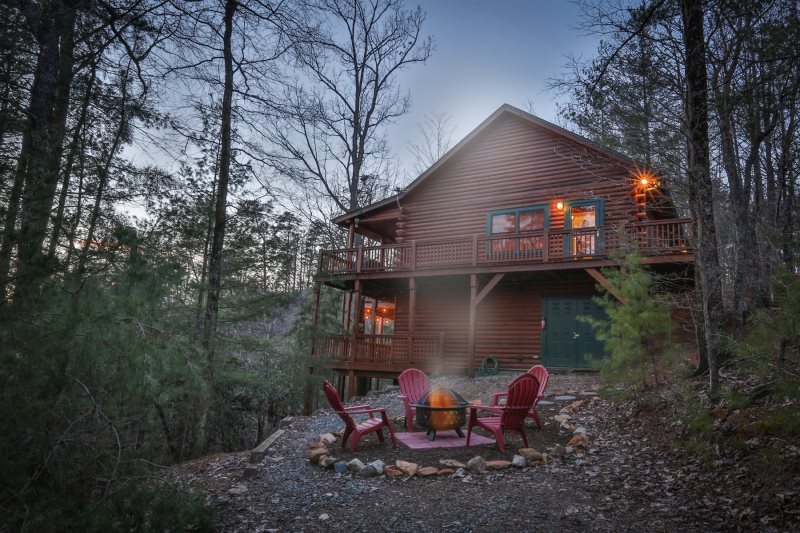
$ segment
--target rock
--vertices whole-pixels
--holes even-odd
[[[439,464],[449,468],[457,469],[461,468],[465,468],[466,465],[456,460],[450,459],[440,459]]]
[[[321,448],[325,448],[327,446],[326,445],[320,442],[316,441],[310,441],[307,447],[310,450]]]
[[[486,466],[488,470],[502,470],[507,468],[511,466],[511,462],[506,460],[492,460],[486,462]]]
[[[476,399],[474,400],[470,400],[469,403],[470,405],[474,405],[479,406],[483,405],[482,401],[480,399]]]
[[[585,427],[578,427],[573,431],[573,435],[587,434],[587,431]]]
[[[562,457],[566,455],[566,451],[565,447],[559,444],[558,444],[553,447],[552,454],[555,456]]]
[[[242,483],[240,483],[228,490],[228,493],[234,495],[240,495],[248,492],[248,489],[246,485]]]
[[[314,448],[306,451],[306,456],[312,464],[319,464],[323,457],[330,455],[330,451],[324,447],[319,448]]]
[[[348,463],[344,461],[336,461],[333,465],[334,471],[337,473],[342,474],[347,472],[348,468]]]
[[[580,392],[578,395],[582,397],[596,397],[598,393],[595,391],[583,391],[585,392]]]
[[[577,451],[584,451],[588,448],[589,442],[587,435],[585,433],[581,433],[573,436],[568,443],[566,447],[573,447]]]
[[[540,406],[550,406],[554,404],[554,402],[549,400],[540,400],[537,405]]]
[[[327,521],[330,518],[328,514],[327,513],[323,513],[319,516],[319,520],[323,521]]]
[[[569,402],[576,400],[576,397],[571,395],[559,395],[554,397],[554,400],[559,401],[571,401]]]
[[[258,474],[259,470],[257,465],[247,465],[244,469],[242,475],[242,479],[248,479],[254,477]]]
[[[519,468],[523,468],[527,465],[526,460],[523,456],[519,455],[514,455],[513,460],[512,458],[511,464],[515,467]]]
[[[423,467],[418,469],[417,474],[422,477],[426,477],[436,475],[437,475],[439,471],[438,467],[429,466]]]
[[[347,469],[349,472],[358,473],[363,469],[365,465],[361,460],[355,458],[347,463]]]
[[[575,448],[574,448],[571,446],[567,446],[565,449],[565,455],[570,455],[574,453],[575,453]]]
[[[396,460],[395,466],[401,470],[406,475],[410,476],[414,476],[417,472],[419,468],[418,464],[400,460]]]
[[[438,471],[437,475],[441,476],[454,474],[457,471],[452,468],[442,468]]]
[[[585,402],[585,400],[576,400],[569,405],[561,409],[561,413],[575,413]]]
[[[535,449],[531,448],[522,448],[517,452],[527,461],[538,461],[542,459],[542,453]]]
[[[406,474],[402,470],[395,466],[390,465],[386,466],[384,472],[387,477],[391,478],[400,477]]]
[[[466,476],[467,474],[464,468],[459,468],[453,475],[453,477],[460,478],[462,478]]]
[[[366,477],[375,477],[380,475],[377,469],[373,463],[371,463],[364,466],[358,473],[359,476]]]
[[[469,460],[466,466],[467,470],[472,474],[479,475],[485,473],[487,469],[486,462],[482,457],[476,456]]]
[[[552,418],[560,424],[563,424],[572,418],[569,415],[565,414],[559,414],[561,415],[556,415]]]
[[[327,445],[333,444],[338,438],[338,437],[329,432],[322,435],[319,440],[320,443]]]
[[[319,462],[320,465],[326,468],[331,468],[337,461],[337,459],[329,456],[325,456],[327,457],[322,458]]]
[[[384,473],[385,467],[385,463],[381,460],[376,460],[366,465],[367,466],[369,466],[374,467],[378,474],[378,475],[382,475]]]

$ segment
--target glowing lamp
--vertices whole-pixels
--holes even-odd
[[[559,200],[556,204],[556,209],[559,210],[563,210],[564,206],[564,203],[560,201]]]

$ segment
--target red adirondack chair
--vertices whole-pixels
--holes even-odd
[[[361,437],[375,431],[380,442],[384,442],[382,428],[387,427],[394,448],[398,448],[393,427],[386,413],[384,408],[373,408],[368,405],[363,405],[348,407],[344,406],[334,386],[326,380],[324,384],[325,393],[332,408],[344,421],[346,425],[342,441],[342,448],[346,447],[347,440],[352,436],[349,447],[349,452],[354,452]],[[366,421],[356,424],[351,415],[366,414],[370,417]],[[373,413],[380,413],[380,418],[375,417]]]
[[[417,403],[421,398],[429,389],[429,383],[428,376],[423,372],[415,368],[409,368],[402,372],[398,378],[401,393],[399,397],[403,402],[405,409],[406,430],[410,433],[413,429],[416,408],[411,405]]]
[[[524,420],[536,398],[539,387],[539,381],[533,376],[526,373],[514,378],[507,391],[507,403],[503,406],[467,406],[470,411],[466,444],[469,445],[472,429],[477,426],[493,434],[500,452],[505,452],[503,432],[515,430],[521,435],[526,448],[528,443],[524,428]],[[479,411],[486,411],[498,416],[492,416],[481,418],[477,417]]]
[[[526,372],[538,379],[539,385],[539,390],[536,398],[527,416],[534,418],[538,428],[541,429],[541,423],[537,408],[537,405],[540,399],[544,397],[544,393],[549,380],[549,373],[545,367],[541,365],[536,365]],[[491,406],[496,406],[500,405],[499,400],[507,395],[506,391],[493,394]]]

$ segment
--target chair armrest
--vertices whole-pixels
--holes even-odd
[[[354,411],[358,411],[366,409],[371,409],[373,408],[369,405],[357,405],[355,406],[345,407],[344,410],[349,413],[353,412]]]
[[[377,412],[381,413],[385,413],[385,408],[373,408],[369,406],[365,406],[360,409],[346,411],[350,414],[371,414]]]
[[[494,393],[492,396],[491,406],[498,406],[499,404],[499,399],[505,397],[507,397],[508,393],[506,392],[501,392],[497,393]]]

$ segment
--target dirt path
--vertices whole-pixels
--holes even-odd
[[[738,516],[719,506],[721,496],[708,489],[710,481],[697,472],[699,467],[680,453],[666,454],[658,436],[664,434],[664,428],[646,427],[634,437],[623,427],[627,414],[605,400],[585,402],[566,424],[585,427],[593,444],[586,453],[571,453],[562,458],[552,457],[548,464],[517,469],[513,467],[483,475],[385,478],[366,478],[311,465],[304,456],[307,444],[326,432],[342,428],[342,423],[329,409],[293,423],[259,466],[246,472],[248,454],[233,454],[207,458],[183,465],[176,474],[191,487],[203,491],[209,503],[217,508],[219,531],[415,531],[728,531],[758,523],[760,531],[782,531],[756,516]],[[348,461],[356,456],[365,463],[379,459],[390,465],[399,459],[425,466],[438,466],[439,459],[453,459],[464,462],[479,454],[486,460],[511,459],[522,443],[517,436],[508,435],[508,453],[502,454],[493,445],[458,449],[410,450],[402,447],[396,450],[382,444],[372,435],[363,439],[354,455],[335,447],[336,457]],[[569,401],[540,407],[544,428],[528,428],[530,446],[544,452],[569,441],[573,433],[553,418]],[[467,400],[479,399],[488,404],[491,393],[504,389],[510,377],[470,379],[442,377],[433,384],[457,389]],[[594,375],[553,375],[548,388],[548,397],[597,390]],[[374,394],[360,402],[385,407],[392,418],[404,415],[395,392]]]

